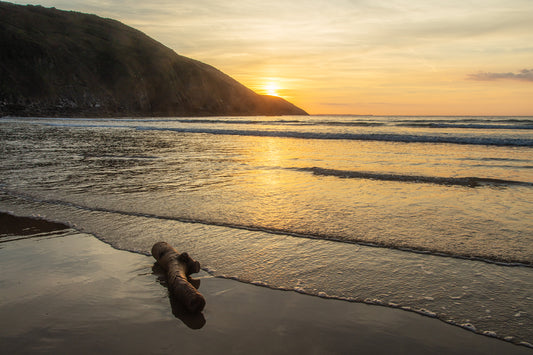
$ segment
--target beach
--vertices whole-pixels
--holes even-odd
[[[509,1],[499,4],[408,2],[376,3],[368,1],[292,2],[197,2],[117,3],[50,0],[25,4],[0,2],[0,294],[0,354],[98,353],[159,354],[190,352],[194,354],[533,354],[533,126],[531,44],[533,1]],[[189,283],[163,271],[178,263],[196,271]]]
[[[118,250],[90,235],[56,224],[3,214],[0,230],[0,284],[2,288],[0,342],[3,353],[94,353],[163,354],[180,352],[210,354],[230,353],[287,354],[298,352],[313,354],[374,354],[397,353],[422,354],[432,353],[461,354],[530,354],[532,349],[468,331],[433,318],[398,309],[322,298],[291,291],[283,291],[212,276],[203,270],[194,276],[201,280],[200,290],[208,302],[201,315],[186,315],[179,306],[170,302],[167,289],[160,282],[161,275],[153,271],[155,260],[150,256]]]
[[[72,279],[71,299],[108,303],[117,308],[100,306],[104,313],[79,313],[80,318],[99,316],[80,325],[64,327],[80,334],[101,328],[92,325],[108,321],[107,315],[120,314],[113,332],[137,325],[144,329],[149,315],[137,316],[141,309],[153,314],[151,305],[159,303],[158,314],[175,323],[165,287],[153,280],[151,250],[154,243],[163,240],[202,263],[201,291],[206,297],[205,326],[188,337],[213,348],[238,344],[280,340],[262,348],[265,352],[311,348],[304,341],[320,341],[333,352],[343,352],[345,348],[399,344],[447,346],[459,342],[434,338],[452,331],[486,341],[493,338],[521,349],[533,344],[533,159],[533,117],[332,116],[115,118],[101,119],[7,117],[0,120],[0,213],[56,222],[23,227],[31,238],[2,243],[3,250],[29,269],[12,270],[12,280],[34,280],[42,272],[38,282],[28,294],[46,295],[46,290],[58,291]],[[31,257],[13,252],[15,243],[26,243],[29,251],[42,245],[44,250]],[[84,255],[80,240],[92,240],[106,247]],[[60,238],[39,237],[37,242],[33,235],[68,226]],[[130,342],[143,348],[154,344],[135,335]],[[118,304],[127,300],[134,311],[122,315]],[[127,335],[108,337],[109,328],[99,338],[111,342]],[[3,286],[3,298],[24,299],[18,292],[10,297]],[[68,315],[87,305],[72,305]],[[429,332],[432,323],[447,327]],[[20,225],[20,221],[3,221],[3,225]],[[160,294],[154,304],[153,283]],[[475,348],[467,341],[456,348]],[[48,243],[63,243],[60,248],[47,247]],[[122,272],[115,259],[124,259]],[[45,260],[44,255],[57,255],[55,260]],[[5,309],[15,309],[10,302]]]

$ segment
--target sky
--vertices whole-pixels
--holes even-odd
[[[281,96],[312,114],[411,115],[533,115],[533,0],[284,0],[154,0],[150,1],[124,0],[38,0],[33,2],[15,1],[20,4],[37,4],[47,7],[91,13],[118,20],[141,31],[182,55],[210,64],[259,93]]]

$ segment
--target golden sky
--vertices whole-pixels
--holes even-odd
[[[284,0],[162,0],[146,1],[124,0],[44,0],[31,3],[60,9],[82,11],[116,19],[140,30],[181,54],[214,66],[259,93],[279,95],[313,114],[436,115],[533,115],[533,0],[388,0]]]

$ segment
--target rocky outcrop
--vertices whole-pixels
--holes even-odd
[[[305,111],[278,97],[259,95],[210,65],[180,55],[142,33],[117,21],[92,15],[33,6],[23,6],[0,2],[0,116],[69,116],[73,117],[150,116],[266,115],[306,115]]]

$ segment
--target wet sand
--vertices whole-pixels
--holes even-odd
[[[8,354],[41,353],[92,353],[165,354],[170,353],[231,354],[291,354],[299,352],[309,354],[384,354],[395,353],[424,354],[430,353],[461,354],[532,354],[532,349],[477,334],[435,319],[396,309],[320,298],[287,291],[280,291],[211,276],[203,271],[195,276],[201,280],[200,290],[207,300],[205,311],[199,316],[187,316],[168,296],[167,290],[162,284],[152,257],[117,250],[90,235],[43,222],[0,214],[0,352]]]

